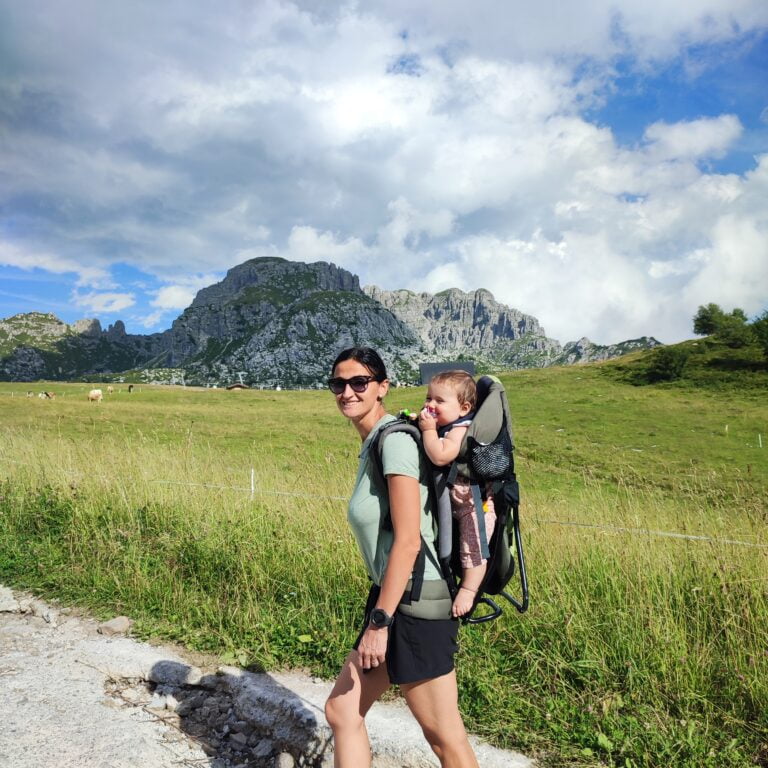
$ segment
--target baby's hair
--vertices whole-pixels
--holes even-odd
[[[452,387],[456,394],[459,404],[468,404],[473,410],[477,400],[476,384],[471,375],[462,370],[449,370],[438,373],[432,377],[430,383],[441,384],[446,384]]]

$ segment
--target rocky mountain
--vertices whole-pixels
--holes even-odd
[[[183,381],[190,384],[225,384],[238,379],[251,384],[294,386],[318,384],[327,377],[327,366],[335,351],[354,344],[373,346],[381,351],[391,367],[394,379],[415,381],[418,362],[463,358],[475,360],[481,369],[503,369],[575,363],[617,356],[633,348],[653,346],[659,342],[646,338],[608,347],[597,346],[586,339],[564,345],[546,336],[537,319],[497,302],[487,289],[466,293],[454,288],[434,295],[403,290],[385,291],[371,285],[361,290],[357,276],[332,264],[291,262],[277,258],[258,258],[232,268],[222,281],[203,289],[166,332],[147,335],[128,335],[121,320],[103,330],[98,320],[84,320],[69,326],[51,314],[31,313],[0,320],[0,378],[8,380],[64,379],[122,373],[123,377]]]
[[[584,336],[578,341],[566,343],[561,352],[556,359],[556,364],[563,365],[568,365],[586,362],[596,362],[616,358],[637,350],[654,348],[661,345],[655,338],[644,336],[636,339],[629,340],[612,345],[596,345]]]
[[[161,334],[143,335],[130,335],[126,333],[124,323],[119,321],[103,330],[98,319],[82,319],[71,325],[64,323],[53,314],[32,312],[13,316],[0,321],[0,380],[30,381],[43,378],[54,379],[72,379],[88,374],[102,374],[134,368],[140,365],[154,366],[162,359]]]
[[[185,366],[194,379],[222,381],[231,378],[231,372],[242,372],[246,380],[267,384],[322,381],[327,375],[327,365],[334,351],[355,344],[374,345],[391,358],[406,358],[418,350],[418,341],[413,331],[360,289],[358,278],[347,271],[326,263],[305,264],[276,258],[262,258],[249,261],[230,270],[223,281],[200,291],[193,302],[166,333],[167,366]]]
[[[417,333],[425,352],[434,359],[468,357],[491,369],[508,369],[598,361],[620,356],[636,349],[653,347],[660,343],[654,339],[646,337],[608,346],[596,345],[586,338],[563,345],[548,337],[537,319],[496,301],[490,291],[482,289],[467,293],[454,288],[434,295],[403,290],[388,291],[372,286],[365,286],[364,291]]]

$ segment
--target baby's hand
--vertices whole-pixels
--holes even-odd
[[[425,406],[419,414],[419,426],[422,431],[433,430],[437,430],[437,421],[434,412]]]

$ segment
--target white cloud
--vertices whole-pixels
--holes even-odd
[[[166,284],[154,292],[154,298],[150,301],[151,306],[157,307],[159,311],[153,314],[155,324],[159,321],[162,315],[171,310],[182,310],[188,307],[192,302],[199,290],[219,281],[222,277],[214,273],[208,273],[200,275],[185,276],[172,283]]]
[[[288,239],[287,250],[280,255],[292,260],[307,262],[322,261],[330,262],[343,267],[355,267],[369,254],[369,250],[361,240],[351,237],[340,241],[335,233],[327,232],[319,232],[312,227],[304,226],[298,226],[293,228]]]
[[[157,311],[137,317],[133,318],[134,322],[146,329],[153,329],[159,325],[167,313],[163,310],[157,310]]]
[[[721,157],[742,133],[742,125],[735,115],[722,115],[716,118],[680,122],[673,124],[658,122],[651,125],[646,129],[644,136],[649,143],[648,152],[657,159],[672,159],[677,160]]]
[[[56,274],[63,274],[72,273],[78,275],[78,286],[111,286],[112,282],[107,271],[103,268],[86,264],[71,258],[65,258],[49,252],[34,249],[8,242],[0,242],[0,265],[15,267],[25,270],[41,269]]]
[[[17,71],[0,78],[0,97],[11,120],[0,159],[7,183],[0,201],[18,223],[14,233],[34,232],[40,247],[0,244],[0,263],[77,275],[84,299],[113,310],[133,295],[111,292],[110,265],[127,262],[160,281],[145,292],[153,311],[141,317],[145,324],[188,306],[198,290],[244,259],[273,254],[300,261],[331,261],[387,288],[487,287],[500,299],[534,314],[560,340],[587,334],[601,342],[649,332],[668,339],[685,334],[691,305],[716,299],[707,290],[749,307],[768,295],[758,263],[739,249],[762,255],[768,200],[764,160],[752,173],[724,175],[707,168],[743,140],[747,123],[727,112],[648,125],[639,147],[620,148],[609,128],[586,117],[615,83],[615,55],[636,75],[695,50],[696,65],[710,66],[708,43],[747,40],[768,26],[768,5],[760,0],[681,0],[673,8],[661,0],[596,0],[588,5],[546,0],[533,4],[426,2],[295,3],[276,0],[247,4],[226,2],[214,12],[179,15],[175,6],[77,6],[51,7],[44,15],[20,5],[8,13]],[[736,277],[741,269],[753,273],[750,281]]]
[[[117,313],[134,305],[135,303],[135,295],[131,293],[116,293],[108,292],[100,293],[92,292],[85,294],[73,291],[72,300],[75,305],[95,314],[112,314]]]
[[[699,254],[703,265],[683,291],[683,300],[687,306],[692,307],[705,303],[704,296],[728,309],[739,306],[749,314],[756,314],[768,305],[768,221],[764,218],[762,222],[730,214],[719,219],[714,226],[710,246]]]
[[[182,309],[187,307],[193,300],[195,292],[191,287],[174,285],[172,286],[165,286],[158,291],[151,305],[166,309]]]

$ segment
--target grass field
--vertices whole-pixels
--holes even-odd
[[[521,616],[511,611],[494,624],[462,628],[459,667],[462,709],[470,729],[498,743],[538,756],[545,766],[579,765],[724,767],[768,764],[768,399],[760,388],[633,387],[605,373],[605,365],[515,372],[504,376],[515,420],[518,471],[523,491],[522,521],[531,587],[531,611]],[[254,668],[300,667],[333,677],[356,631],[366,579],[345,520],[345,504],[354,476],[359,441],[326,392],[223,391],[144,386],[116,392],[99,405],[86,402],[87,385],[52,383],[31,387],[56,391],[54,402],[23,397],[28,385],[0,384],[0,580],[87,607],[104,617],[124,611],[136,619],[139,634],[176,640]],[[400,389],[388,396],[389,410],[420,405],[423,389]]]

